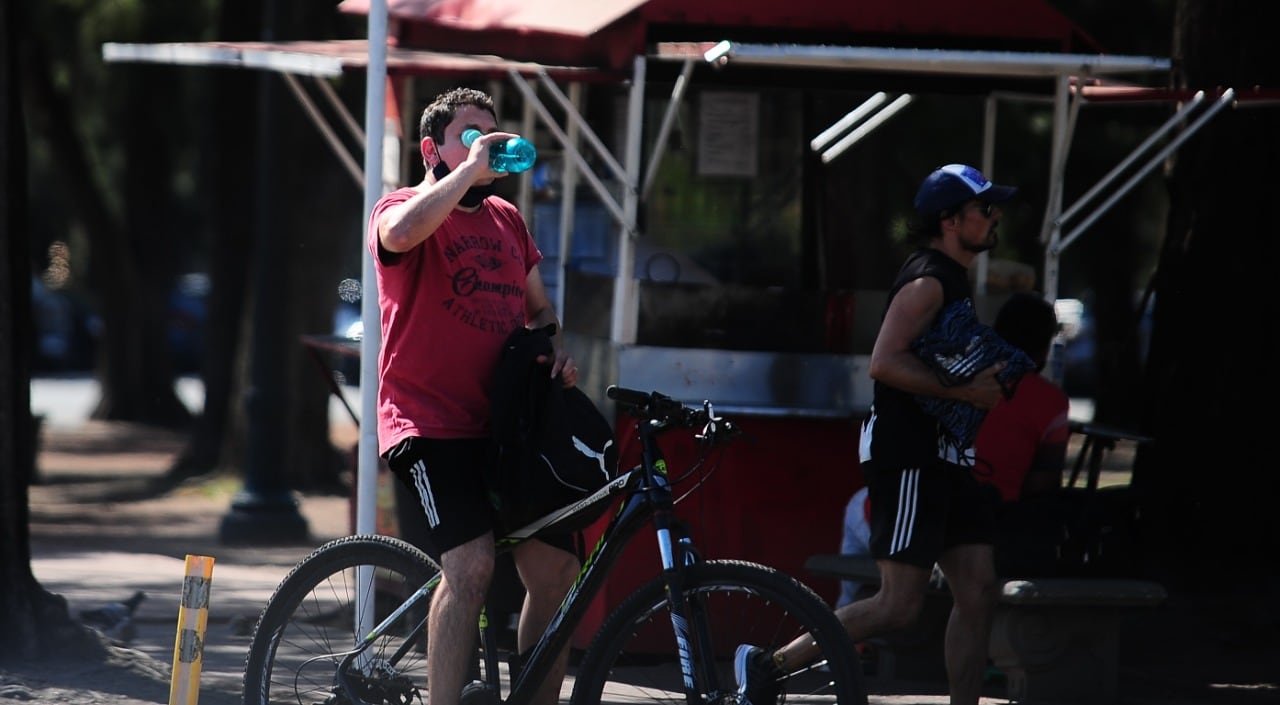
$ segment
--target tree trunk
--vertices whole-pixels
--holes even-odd
[[[0,152],[0,227],[4,229],[0,254],[0,356],[0,635],[0,663],[37,659],[56,648],[66,656],[84,658],[101,648],[98,640],[86,638],[82,628],[71,620],[64,599],[41,588],[31,571],[28,490],[35,463],[37,429],[30,410],[31,349],[29,342],[34,334],[31,303],[31,258],[27,211],[27,177],[26,142],[18,66],[19,8],[15,2],[0,5],[0,126],[4,138]]]
[[[332,488],[342,464],[328,441],[327,395],[311,361],[305,358],[299,334],[329,332],[336,297],[325,293],[336,290],[341,252],[335,236],[349,234],[341,225],[360,212],[360,192],[347,180],[335,188],[335,177],[344,178],[332,155],[274,72],[220,71],[213,78],[212,103],[236,112],[238,119],[216,121],[209,138],[212,208],[208,211],[211,285],[206,356],[201,370],[206,400],[189,443],[169,473],[176,480],[217,469],[240,473],[264,452],[257,440],[250,442],[247,423],[271,425],[267,438],[283,449],[279,462],[268,458],[265,462],[281,474],[282,485],[297,489]],[[264,28],[263,5],[245,0],[223,2],[217,36],[230,41],[259,39],[277,30]],[[256,302],[259,295],[267,297],[260,305],[281,308],[284,322],[266,328],[275,339],[265,347],[281,351],[276,361],[252,359],[254,317],[263,313]],[[330,34],[331,9],[304,7],[301,16],[271,22],[307,39]],[[283,410],[268,422],[248,418],[248,399],[275,395]],[[276,256],[269,257],[268,292],[256,291],[264,280],[253,275],[263,238],[275,238]],[[256,390],[250,379],[253,364],[270,364],[276,371],[267,376],[279,389]],[[265,113],[272,122],[266,144],[258,147],[259,126],[254,123]],[[271,110],[263,112],[259,105],[265,92],[273,95]]]
[[[170,299],[179,274],[185,273],[187,254],[196,249],[201,230],[195,218],[183,209],[180,150],[190,142],[188,122],[197,111],[189,109],[196,82],[177,80],[169,66],[140,65],[126,71],[110,66],[105,73],[105,84],[125,100],[110,102],[111,127],[126,155],[118,191],[121,202],[122,242],[104,243],[96,237],[91,259],[91,276],[104,303],[102,310],[106,334],[97,372],[103,395],[93,418],[129,420],[166,427],[186,427],[192,416],[174,392],[174,367],[168,342]],[[182,12],[172,6],[159,5],[139,14],[137,41],[155,41],[170,38]],[[165,91],[155,88],[168,82]]]
[[[244,316],[249,294],[249,268],[254,239],[253,204],[255,196],[255,182],[251,165],[255,164],[254,125],[250,117],[257,114],[257,86],[263,75],[249,70],[218,70],[211,73],[211,104],[236,113],[236,119],[212,121],[203,151],[210,156],[203,178],[208,179],[209,207],[204,216],[208,225],[210,293],[208,299],[205,347],[201,370],[205,401],[188,443],[169,472],[171,479],[179,480],[221,469],[241,469],[246,446],[243,419],[242,394],[246,369]],[[260,39],[261,7],[255,0],[226,0],[222,5],[216,36],[229,42]]]
[[[315,491],[342,491],[339,474],[345,467],[345,458],[335,451],[329,439],[329,385],[301,343],[303,334],[327,334],[332,330],[343,261],[358,260],[362,249],[362,191],[340,167],[332,151],[326,148],[314,130],[281,141],[283,150],[276,154],[290,168],[279,170],[281,188],[288,192],[307,194],[306,205],[283,214],[288,220],[280,224],[289,247],[290,276],[284,285],[290,305],[284,333],[287,371],[285,392],[291,401],[287,430],[290,443],[286,467],[291,488]],[[284,123],[297,124],[306,119],[295,102],[278,112]]]
[[[363,189],[353,183],[280,77],[271,73],[266,78],[273,83],[272,138],[261,150],[265,173],[270,174],[266,237],[278,238],[279,260],[268,261],[274,273],[271,292],[256,291],[255,296],[268,296],[267,306],[284,306],[279,326],[271,329],[278,337],[278,391],[284,401],[276,442],[283,438],[280,469],[286,487],[307,491],[342,491],[339,475],[345,462],[329,441],[328,387],[301,344],[300,335],[331,332],[342,262],[361,254]],[[333,36],[338,15],[327,7],[295,4],[280,8],[275,35],[282,39]],[[363,100],[363,73],[347,78]],[[257,305],[257,315],[262,315],[265,307]]]
[[[1177,153],[1169,178],[1171,210],[1159,268],[1145,399],[1146,428],[1158,441],[1136,458],[1134,482],[1140,493],[1151,569],[1172,583],[1215,592],[1233,588],[1250,598],[1271,594],[1267,604],[1275,605],[1275,568],[1270,558],[1280,553],[1280,535],[1273,516],[1278,487],[1273,448],[1275,375],[1268,370],[1274,359],[1275,290],[1268,272],[1277,237],[1274,199],[1280,191],[1280,145],[1275,136],[1280,120],[1275,106],[1241,103],[1218,114]],[[1214,97],[1218,88],[1280,87],[1280,55],[1270,31],[1280,17],[1280,5],[1238,0],[1179,0],[1174,41],[1175,86],[1204,90]]]
[[[212,223],[210,272],[214,291],[209,312],[209,345],[202,373],[205,385],[205,406],[190,442],[169,474],[176,479],[219,469],[250,473],[249,484],[306,490],[340,490],[339,474],[346,464],[329,442],[327,387],[301,345],[301,334],[327,333],[331,329],[343,256],[359,258],[362,193],[340,168],[333,154],[276,73],[236,71],[216,77],[213,102],[238,112],[242,119],[218,122],[212,133],[214,211],[207,216]],[[224,2],[218,36],[235,41],[285,33],[307,38],[333,35],[331,8],[292,6],[293,17],[263,17],[260,3]],[[254,377],[255,365],[264,365],[270,370]],[[274,411],[251,411],[250,402]],[[253,340],[255,330],[271,340]],[[259,315],[275,321],[264,326]]]

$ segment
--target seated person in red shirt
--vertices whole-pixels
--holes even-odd
[[[1041,514],[1029,505],[1027,511],[1020,511],[1019,503],[1026,499],[1051,497],[1061,484],[1069,435],[1069,399],[1057,385],[1038,374],[1023,375],[1011,398],[1002,400],[987,412],[974,443],[977,460],[974,470],[979,479],[994,486],[1002,501],[1006,537],[996,542],[996,573],[1003,576],[1043,570],[1030,566],[1019,545],[1054,538],[1028,534],[1019,538],[1006,534],[1024,532],[1031,514]],[[1052,304],[1032,293],[1015,293],[1000,308],[993,328],[1005,341],[1025,351],[1034,361],[1038,372],[1043,370],[1059,325]],[[856,492],[846,509],[841,553],[852,555],[869,555],[866,492]],[[856,582],[844,581],[837,606],[853,601],[861,585]],[[1051,510],[1044,517],[1055,516]]]
[[[1012,398],[997,403],[986,416],[974,444],[977,457],[975,472],[991,471],[984,480],[994,485],[1001,495],[1001,532],[995,546],[994,559],[998,576],[1032,577],[1053,574],[1057,569],[1051,548],[1059,542],[1059,496],[1069,436],[1068,397],[1057,385],[1040,375],[1024,375]],[[1058,324],[1052,304],[1033,294],[1021,293],[1013,295],[1000,309],[993,329],[1008,342],[1024,350],[1035,362],[1038,370],[1043,370]]]
[[[1060,487],[1069,434],[1068,418],[1069,400],[1063,390],[1043,376],[1027,374],[1021,379],[1012,397],[1001,401],[988,411],[976,438],[977,472],[980,478],[996,487],[1005,503],[1053,491]],[[999,311],[993,328],[1005,340],[1025,351],[1042,371],[1047,361],[1052,340],[1059,327],[1052,304],[1031,293],[1016,293],[1007,300]],[[982,477],[984,468],[989,470],[989,475]]]

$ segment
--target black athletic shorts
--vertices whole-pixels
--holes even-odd
[[[495,462],[496,453],[491,439],[432,439],[413,437],[403,441],[383,455],[391,471],[418,501],[425,516],[425,540],[412,541],[438,561],[443,553],[491,531],[498,537],[511,527],[505,528],[489,497],[489,491],[482,477],[483,464]],[[539,534],[536,539],[571,553],[576,553],[573,534]]]
[[[870,549],[872,557],[878,560],[888,559],[930,569],[947,548],[966,544],[990,544],[994,542],[999,494],[995,487],[978,481],[971,469],[940,461],[921,468],[880,468],[872,460],[861,465],[868,488],[871,532]]]

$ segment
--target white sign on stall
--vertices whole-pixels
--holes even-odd
[[[700,176],[730,176],[753,177],[758,174],[759,93],[750,92],[712,92],[701,93],[699,118],[697,170]]]

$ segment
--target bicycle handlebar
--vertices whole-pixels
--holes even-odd
[[[606,391],[607,397],[632,416],[640,419],[654,421],[667,426],[701,430],[694,436],[700,441],[710,443],[727,442],[740,433],[739,429],[727,419],[715,416],[710,401],[704,401],[700,408],[687,405],[657,391],[647,392],[610,385]]]

